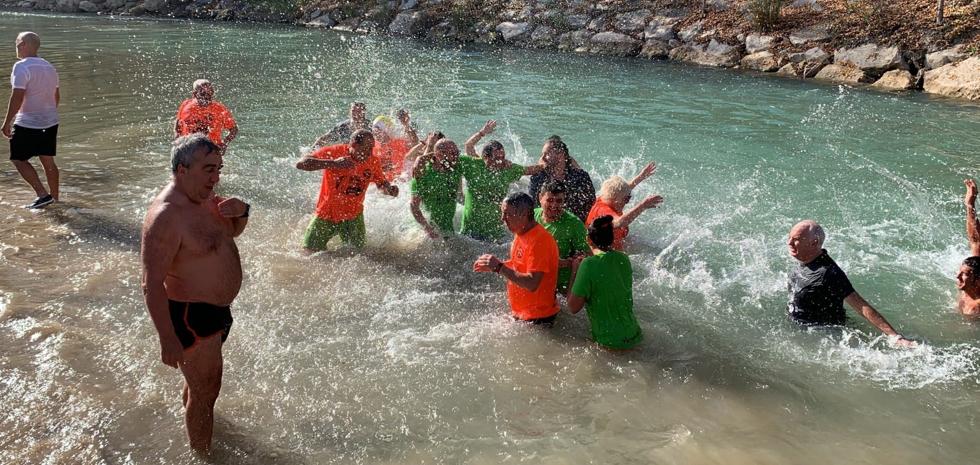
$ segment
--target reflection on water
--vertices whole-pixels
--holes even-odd
[[[42,52],[61,71],[63,101],[60,146],[64,201],[40,213],[21,209],[31,195],[12,169],[0,174],[0,403],[0,463],[188,463],[178,399],[180,376],[162,364],[139,288],[138,231],[148,201],[167,180],[168,145],[173,113],[195,78],[209,77],[241,125],[241,137],[233,143],[219,189],[253,203],[250,226],[240,240],[246,275],[226,353],[225,385],[217,406],[217,463],[727,463],[817,463],[846,455],[846,463],[969,463],[973,458],[980,380],[978,329],[954,314],[953,272],[967,251],[962,229],[961,180],[976,175],[978,107],[913,97],[896,97],[663,64],[507,50],[452,50],[340,33],[253,25],[222,25],[0,13],[5,30],[35,29],[44,41]],[[461,239],[444,246],[428,243],[410,218],[407,196],[392,199],[369,191],[367,205],[368,249],[357,256],[339,250],[305,258],[297,252],[319,181],[291,166],[300,149],[340,117],[356,97],[376,113],[402,106],[410,108],[424,131],[439,128],[461,143],[489,117],[501,122],[496,134],[516,162],[531,162],[545,136],[560,133],[595,178],[634,174],[649,158],[659,161],[659,172],[637,195],[659,192],[668,200],[632,227],[637,312],[646,337],[638,351],[612,355],[591,345],[586,317],[563,315],[551,330],[511,322],[499,279],[469,272],[473,258],[484,252],[506,253],[506,245],[488,246]],[[905,333],[930,342],[914,351],[893,350],[860,320],[839,334],[800,331],[784,321],[787,228],[803,217],[816,217],[829,228],[829,248],[859,290]]]

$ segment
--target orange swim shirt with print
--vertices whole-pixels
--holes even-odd
[[[544,277],[535,291],[529,291],[509,281],[507,283],[508,296],[514,317],[525,320],[544,318],[557,314],[559,310],[556,300],[555,292],[558,274],[559,256],[556,240],[540,224],[536,224],[531,230],[515,237],[511,247],[511,257],[505,264],[516,272],[523,273],[544,272]]]
[[[381,184],[386,182],[378,158],[373,155],[351,168],[341,169],[329,169],[323,171],[323,178],[315,212],[317,217],[326,221],[337,223],[355,218],[363,213],[363,204],[367,188],[370,183]],[[350,156],[351,148],[348,144],[342,144],[323,147],[312,153],[310,157],[318,159],[331,160]]]
[[[229,110],[222,104],[216,101],[212,101],[206,106],[199,105],[196,99],[191,98],[183,101],[180,105],[177,114],[177,131],[179,136],[198,133],[206,134],[211,141],[217,144],[223,144],[223,132],[236,126],[236,123]]]

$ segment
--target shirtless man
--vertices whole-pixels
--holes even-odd
[[[977,186],[975,181],[971,179],[964,180],[967,189],[964,201],[967,214],[966,221],[967,237],[970,244],[971,256],[964,260],[957,275],[957,286],[959,290],[958,309],[964,316],[980,320],[980,224],[977,219],[975,205],[977,194]]]
[[[222,165],[221,148],[202,133],[178,138],[174,143],[171,156],[172,180],[154,199],[148,209],[142,232],[141,254],[143,267],[142,286],[146,305],[159,337],[163,364],[182,370],[185,380],[183,395],[186,425],[191,448],[202,453],[208,452],[211,444],[213,423],[213,408],[220,389],[223,359],[221,349],[233,322],[229,306],[239,292],[242,280],[240,257],[234,239],[246,228],[250,206],[237,198],[224,199],[214,193]]]

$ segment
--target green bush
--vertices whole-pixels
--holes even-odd
[[[772,31],[777,25],[781,16],[781,10],[785,0],[749,0],[749,9],[754,25],[759,29],[763,31]]]

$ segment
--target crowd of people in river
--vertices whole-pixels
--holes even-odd
[[[354,102],[349,117],[313,142],[313,151],[296,162],[297,169],[323,173],[313,217],[304,234],[302,248],[309,253],[325,250],[333,236],[356,250],[365,247],[364,199],[372,182],[385,195],[398,196],[405,180],[411,196],[410,212],[428,237],[437,241],[459,234],[481,241],[498,242],[513,234],[507,259],[484,253],[473,262],[474,272],[499,274],[504,280],[513,318],[536,324],[550,325],[561,311],[560,295],[572,315],[586,308],[594,341],[609,350],[633,349],[643,337],[633,309],[633,271],[625,240],[631,224],[645,211],[663,203],[661,195],[650,195],[627,209],[637,186],[656,172],[656,165],[650,162],[631,181],[616,175],[602,182],[597,196],[592,178],[571,155],[561,136],[550,136],[543,145],[539,162],[525,167],[509,161],[499,140],[476,146],[496,129],[492,119],[466,140],[462,157],[456,143],[437,130],[420,141],[409,112],[403,110],[368,121],[364,103]],[[243,272],[235,238],[246,229],[252,206],[237,198],[223,198],[215,193],[228,144],[239,134],[232,112],[214,98],[214,86],[204,79],[194,82],[191,97],[180,104],[174,126],[170,181],[149,205],[142,230],[141,253],[145,303],[159,337],[162,362],[184,373],[183,400],[191,447],[204,452],[210,447],[214,404],[220,388],[223,367],[221,349],[233,322],[230,306],[240,290]],[[10,160],[38,197],[26,208],[39,209],[59,200],[59,175],[55,162],[60,82],[53,66],[37,55],[41,39],[33,32],[23,32],[15,38],[17,60],[11,75],[12,90],[1,133],[10,140]],[[852,286],[845,273],[824,250],[825,230],[814,220],[803,220],[790,229],[787,244],[790,255],[799,263],[790,271],[788,315],[795,322],[809,326],[845,325],[844,303],[902,347],[917,344],[901,335]],[[964,260],[956,277],[959,310],[964,316],[980,317],[980,231],[975,208],[977,184],[968,178],[966,185],[967,236],[972,256]],[[46,188],[29,160],[38,156],[47,178]],[[529,192],[511,192],[515,182],[530,175]],[[459,230],[454,223],[461,192],[463,205]]]

